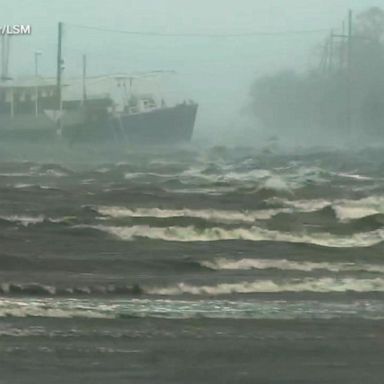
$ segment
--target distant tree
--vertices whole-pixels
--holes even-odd
[[[339,52],[334,52],[334,63],[333,68],[324,62],[313,69],[304,73],[297,73],[293,71],[284,71],[257,79],[251,87],[251,101],[250,105],[252,112],[272,134],[299,134],[305,131],[324,131],[330,134],[339,134],[342,138],[349,130],[349,98],[352,104],[353,122],[355,129],[367,133],[384,135],[384,11],[376,6],[363,12],[357,16],[354,25],[351,56],[351,67],[345,65],[334,65],[344,56],[348,49],[348,43],[346,39],[334,47]]]
[[[299,121],[299,113],[302,89],[302,80],[300,76],[293,71],[284,71],[271,76],[261,78],[256,80],[251,90],[252,100],[252,112],[268,127],[277,130],[285,123],[289,121],[293,123]]]
[[[378,7],[372,7],[367,10],[359,14],[356,19],[356,29],[357,35],[373,40],[373,41],[382,42],[384,37],[384,10]]]

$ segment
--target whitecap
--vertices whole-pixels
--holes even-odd
[[[216,298],[189,300],[155,298],[147,299],[124,299],[103,301],[99,300],[67,299],[18,299],[12,298],[0,301],[0,317],[35,317],[68,318],[101,318],[110,319],[124,317],[182,319],[201,317],[211,318],[256,319],[296,319],[317,318],[325,319],[349,317],[379,319],[384,318],[384,308],[381,301],[375,300],[351,300],[345,303],[335,302],[329,302],[290,300],[227,300],[219,299],[216,295]],[[40,326],[25,327],[25,323],[23,328],[7,325],[0,327],[0,336],[26,337],[33,336],[40,336],[48,333],[52,336],[64,336],[67,331],[62,329],[48,330]],[[94,336],[94,331],[83,328],[79,329],[70,329],[70,335],[77,334],[88,334]],[[121,330],[114,335],[121,336]]]
[[[84,226],[97,229],[111,234],[123,240],[134,240],[138,238],[145,238],[157,240],[184,242],[206,242],[228,240],[269,241],[312,244],[329,247],[349,248],[350,247],[366,247],[374,245],[384,240],[384,230],[353,234],[352,236],[337,236],[326,233],[315,233],[311,234],[303,233],[288,233],[268,230],[254,226],[247,228],[242,228],[228,229],[217,227],[199,229],[192,226],[185,227],[175,226],[163,228],[164,227],[154,227],[146,225],[141,225],[121,227],[115,226],[97,225],[99,226]]]
[[[369,197],[355,200],[349,199],[344,199],[328,200],[324,199],[302,200],[292,200],[273,198],[268,200],[269,203],[279,203],[283,205],[283,207],[289,207],[295,210],[303,212],[313,212],[324,208],[328,206],[332,206],[338,218],[341,222],[345,222],[366,217],[375,214],[384,213],[384,196],[371,196]]]
[[[276,209],[253,211],[216,210],[212,209],[208,209],[194,210],[185,208],[183,209],[171,209],[149,208],[137,208],[111,207],[104,206],[96,208],[100,214],[116,218],[135,217],[171,218],[180,217],[198,218],[215,222],[237,222],[252,223],[258,220],[263,220],[268,219],[279,213],[288,210]]]
[[[198,286],[182,283],[177,284],[169,287],[158,287],[147,289],[148,293],[156,295],[178,295],[182,294],[203,295],[224,295],[233,294],[270,293],[293,292],[297,293],[302,292],[327,293],[338,292],[384,292],[384,279],[377,278],[375,279],[363,279],[345,278],[341,279],[331,278],[326,278],[316,279],[309,278],[300,280],[297,279],[284,282],[279,282],[271,280],[262,280],[251,282],[227,283],[223,283],[211,286],[207,285]]]
[[[347,178],[359,181],[369,181],[374,180],[373,178],[366,176],[358,174],[349,173],[345,173],[339,172],[341,173],[335,173],[335,175],[336,175],[343,178]]]
[[[14,215],[13,215],[8,215],[10,216],[0,216],[1,219],[11,222],[20,223],[25,226],[29,226],[28,225],[41,223],[45,221],[45,217],[43,215],[35,216]]]
[[[107,308],[103,308],[90,304],[86,305],[81,302],[71,301],[67,301],[65,305],[56,304],[50,300],[28,300],[28,301],[9,299],[2,299],[0,302],[0,317],[38,317],[61,318],[72,318],[76,317],[93,318],[114,318],[113,311],[113,305]]]
[[[375,214],[384,213],[384,196],[372,196],[357,200],[352,200],[346,199],[335,201],[333,205],[336,212],[338,216],[341,221],[348,221],[361,218]]]
[[[262,186],[263,188],[276,191],[285,192],[293,192],[291,191],[299,186],[291,182],[289,182],[280,177],[274,176],[275,177],[271,177],[264,182]]]
[[[294,271],[300,271],[309,272],[319,270],[326,270],[332,272],[345,272],[360,271],[384,273],[384,265],[378,265],[363,263],[350,263],[328,262],[301,262],[284,259],[257,259],[245,258],[240,260],[224,258],[216,258],[212,260],[201,261],[199,265],[215,270],[246,270],[257,269],[261,270],[266,269],[274,269]]]

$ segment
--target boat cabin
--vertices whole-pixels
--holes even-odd
[[[16,115],[37,115],[41,113],[46,109],[54,109],[57,107],[56,84],[45,81],[39,81],[34,80],[25,82],[13,81],[9,81],[0,83],[0,115],[7,115],[12,117]]]
[[[127,103],[124,108],[124,112],[126,112],[130,114],[134,114],[147,112],[151,111],[165,107],[165,102],[162,100],[160,105],[156,100],[153,95],[146,94],[144,95],[135,95],[130,97]]]

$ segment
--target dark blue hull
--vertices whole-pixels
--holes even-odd
[[[106,113],[92,111],[85,114],[85,121],[76,125],[68,126],[63,128],[63,137],[73,144],[77,143],[92,142],[110,142],[112,141],[129,144],[162,145],[178,143],[189,142],[192,138],[198,106],[196,103],[186,103],[178,105],[135,114],[129,114],[124,112],[113,115]]]
[[[198,105],[196,104],[181,104],[174,107],[164,108],[137,114],[125,114],[123,113],[116,117],[114,122],[116,134],[122,136],[120,137],[130,143],[155,144],[167,144],[172,143],[187,142],[191,140],[195,123]]]

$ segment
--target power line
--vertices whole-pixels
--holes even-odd
[[[123,34],[137,36],[145,36],[168,37],[190,37],[223,38],[240,37],[269,36],[273,37],[274,36],[297,35],[323,33],[329,29],[298,30],[274,31],[259,31],[239,33],[165,33],[161,32],[139,31],[131,31],[84,25],[67,23],[64,25],[68,25],[77,28],[106,32]]]

